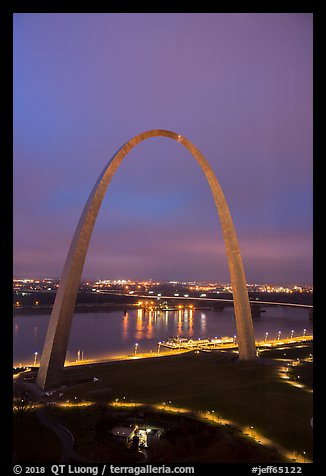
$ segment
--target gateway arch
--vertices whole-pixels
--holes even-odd
[[[211,189],[221,224],[226,250],[233,295],[239,355],[240,360],[252,360],[256,358],[256,348],[250,306],[242,260],[234,227],[227,203],[220,185],[210,165],[198,149],[188,140],[179,134],[166,130],[156,129],[139,134],[124,144],[107,164],[94,186],[84,208],[74,234],[64,267],[53,307],[42,354],[37,380],[37,385],[43,389],[55,388],[61,385],[62,376],[77,294],[88,247],[93,229],[100,207],[108,186],[117,169],[124,158],[138,143],[153,137],[165,137],[175,140],[188,149],[199,164]]]

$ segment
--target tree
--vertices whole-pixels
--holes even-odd
[[[37,405],[38,400],[34,395],[27,391],[18,387],[14,390],[13,401],[13,409],[14,413],[18,416],[21,424],[23,423],[25,415],[32,410]]]

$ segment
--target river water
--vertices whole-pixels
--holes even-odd
[[[76,313],[73,320],[67,355],[67,360],[73,361],[80,357],[85,359],[133,353],[137,342],[137,352],[153,351],[157,353],[157,343],[176,335],[194,338],[211,338],[225,336],[233,337],[236,333],[234,316],[232,307],[227,307],[222,311],[185,309],[181,311],[144,312],[143,310],[131,310],[126,314],[121,310],[105,312]],[[50,315],[18,315],[13,318],[13,361],[15,365],[34,363],[36,351],[36,362],[39,363]],[[264,339],[267,331],[269,338],[276,338],[279,331],[281,331],[281,338],[289,337],[293,329],[295,336],[302,335],[305,328],[307,335],[312,333],[312,322],[308,318],[308,309],[270,306],[265,308],[266,312],[261,313],[260,317],[253,319],[256,339]]]

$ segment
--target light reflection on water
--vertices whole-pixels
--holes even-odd
[[[223,311],[183,309],[173,311],[145,311],[141,309],[136,310],[89,313],[75,313],[68,348],[67,360],[76,360],[78,351],[84,352],[84,358],[93,358],[107,355],[132,353],[136,342],[138,343],[138,352],[153,350],[157,352],[157,343],[173,336],[180,335],[196,338],[212,338],[216,336],[228,336],[233,337],[236,333],[234,316],[232,307],[226,307]],[[276,338],[280,330],[282,338],[289,337],[293,329],[294,336],[302,335],[305,328],[307,335],[312,333],[312,322],[308,318],[308,309],[280,307],[267,307],[259,318],[253,319],[256,339],[264,339],[267,331],[269,338]],[[14,363],[31,363],[35,352],[41,353],[50,315],[26,315],[13,317],[13,335]]]

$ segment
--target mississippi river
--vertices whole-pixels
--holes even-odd
[[[67,360],[73,361],[79,358],[90,359],[116,355],[133,354],[136,342],[138,353],[151,351],[157,352],[157,343],[177,335],[192,338],[210,338],[236,335],[235,323],[232,307],[227,307],[222,311],[204,310],[195,310],[148,312],[141,310],[130,310],[126,315],[123,310],[107,312],[75,313],[68,347]],[[266,312],[261,313],[260,317],[253,319],[256,339],[260,340],[264,339],[268,331],[268,339],[277,338],[278,332],[281,331],[281,338],[289,337],[294,330],[294,336],[312,333],[312,322],[308,318],[308,309],[270,306],[265,308]],[[50,315],[19,315],[13,318],[13,333],[14,365],[35,363],[35,355],[37,351],[36,360],[38,364],[42,350]]]

